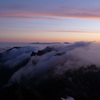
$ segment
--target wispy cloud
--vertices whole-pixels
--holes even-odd
[[[100,10],[98,9],[94,9],[96,10],[92,9],[80,9],[76,8],[60,7],[52,7],[50,10],[47,6],[47,10],[45,7],[42,9],[36,9],[38,8],[34,9],[36,8],[27,9],[19,7],[20,8],[16,7],[12,7],[7,9],[8,8],[2,8],[4,7],[0,8],[0,18],[13,18],[28,19],[33,19],[38,20],[36,19],[47,20],[55,20],[62,21],[54,18],[49,18],[52,17],[62,17],[71,18],[75,18],[90,19],[100,19]]]
[[[66,31],[58,30],[42,30],[48,32],[52,32],[59,33],[57,32],[64,33],[81,33],[79,34],[84,33],[96,34],[100,34],[100,31],[80,31],[76,30],[78,31],[74,30],[73,31],[71,30],[72,31],[68,30],[67,31],[65,30]]]
[[[44,16],[46,15],[42,16],[35,16],[32,14],[28,13],[24,13],[20,14],[16,13],[14,14],[0,14],[0,17],[1,19],[4,18],[2,19],[7,18],[20,19],[27,20],[25,19],[30,20],[43,20],[56,21],[63,21],[66,22],[64,21],[69,22],[69,20],[65,20],[58,18],[51,17],[49,16]]]

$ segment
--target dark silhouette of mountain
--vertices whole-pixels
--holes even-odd
[[[5,51],[10,51],[14,49],[20,49],[22,47],[15,47],[11,48]]]
[[[64,42],[64,44],[71,44],[68,42]]]
[[[86,49],[89,44],[83,42],[81,43],[77,43],[73,45],[68,45],[64,47],[62,46],[63,47],[60,46],[56,48],[55,46],[51,47],[47,47],[42,50],[37,50],[37,52],[32,49],[26,48],[14,47],[2,53],[0,53],[0,100],[61,100],[61,98],[65,98],[72,97],[76,100],[100,100],[100,67],[99,67],[95,64],[90,63],[90,61],[88,65],[87,62],[82,62],[81,58],[77,60],[76,56],[70,56],[71,50],[73,51],[77,47],[80,51],[84,45],[85,49],[83,50],[87,50],[90,48]],[[86,63],[86,67],[81,65],[85,65],[80,63]],[[78,62],[81,66],[77,66]],[[81,47],[81,49],[78,48]]]
[[[30,44],[60,44],[60,42],[49,42],[51,43],[42,42],[44,43],[40,42],[34,42]]]
[[[41,96],[39,96],[41,95],[36,92],[30,89],[28,89],[19,85],[18,83],[14,83],[13,85],[5,88],[1,91],[0,92],[0,100],[43,100]]]
[[[92,65],[86,68],[81,68],[77,70],[71,71],[73,70],[68,70],[64,75],[53,77],[52,76],[48,79],[36,85],[32,84],[32,90],[28,89],[17,84],[16,83],[11,86],[3,88],[0,92],[0,100],[57,100],[61,100],[61,97],[66,98],[69,96],[74,98],[76,100],[99,100],[100,98],[100,69],[99,69],[94,65]],[[51,75],[52,71],[48,73]],[[44,98],[44,99],[41,98],[41,96]],[[40,95],[38,95],[39,93]]]
[[[40,50],[36,53],[33,51],[31,55],[32,56],[38,55],[39,56],[44,55],[46,53],[53,51],[55,49],[52,47],[48,47],[48,45],[45,49],[41,50]]]
[[[44,43],[40,42],[34,42],[30,44],[62,44],[59,42],[49,42],[51,43],[42,42]],[[71,44],[68,42],[64,42],[64,44]]]
[[[83,67],[77,70],[71,71],[73,70],[70,70],[66,71],[66,73],[60,76],[59,75],[55,77],[52,77],[48,79],[43,83],[42,83],[38,86],[34,88],[37,91],[45,98],[48,100],[61,100],[61,97],[66,98],[69,96],[74,98],[76,100],[99,100],[100,98],[100,77],[99,79],[100,75],[100,69],[98,69],[95,65],[91,65],[91,66],[86,67],[88,68],[83,68]],[[52,71],[51,72],[52,74]]]

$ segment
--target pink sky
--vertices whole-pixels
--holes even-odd
[[[85,1],[87,0],[82,1],[78,0],[62,0],[64,1],[58,0],[54,0],[56,1],[50,0],[46,0],[48,1],[42,0],[44,1],[39,0],[35,1],[31,0],[28,1],[26,0],[23,2],[19,0],[17,1],[10,0],[9,2],[6,0],[5,1],[1,1],[0,6],[0,42],[64,42],[87,41],[93,41],[100,42],[100,27],[99,29],[100,23],[100,1],[98,0],[91,0]]]

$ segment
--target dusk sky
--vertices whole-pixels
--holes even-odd
[[[0,0],[0,42],[67,42],[86,41],[93,41],[100,42],[100,0]]]

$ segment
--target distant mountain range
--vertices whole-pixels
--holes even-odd
[[[32,42],[34,43],[30,43],[33,44],[61,44],[61,42]],[[71,44],[69,42],[65,42],[62,44]]]

